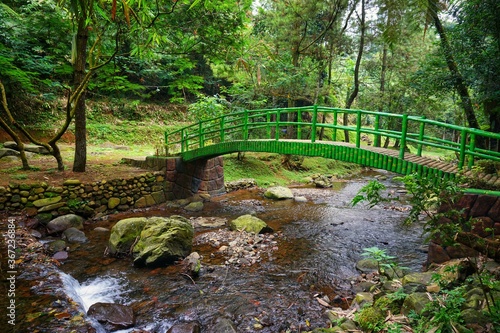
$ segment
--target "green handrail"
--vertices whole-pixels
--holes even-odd
[[[444,149],[457,155],[459,169],[465,167],[472,168],[476,159],[484,159],[500,162],[500,152],[476,146],[477,142],[487,142],[491,140],[495,140],[500,143],[500,134],[445,123],[418,116],[414,116],[372,111],[315,106],[283,108],[256,110],[244,110],[205,120],[165,134],[165,150],[168,155],[178,155],[214,144],[240,140],[278,140],[289,139],[308,140],[312,143],[317,142],[321,130],[331,133],[328,138],[325,134],[321,140],[328,141],[338,141],[337,131],[345,131],[355,133],[355,146],[360,149],[367,143],[362,142],[363,134],[373,136],[375,145],[380,146],[383,138],[395,140],[399,140],[400,144],[398,158],[404,161],[407,144],[416,147],[416,155],[420,156],[430,149]],[[356,116],[356,124],[344,124],[338,120],[344,114]],[[318,112],[329,118],[328,122],[318,122]],[[290,137],[289,129],[295,129],[296,137]],[[448,139],[445,133],[452,133],[454,137]],[[305,117],[305,113],[310,113],[311,117]],[[363,119],[367,120],[367,124],[363,124]],[[388,127],[390,123],[398,125]],[[293,117],[297,121],[290,121]]]

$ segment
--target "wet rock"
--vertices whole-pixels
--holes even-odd
[[[193,252],[183,260],[183,264],[185,267],[188,274],[195,277],[198,276],[201,268],[201,258],[200,256],[197,252]]]
[[[275,186],[277,187],[272,187],[267,189],[264,194],[265,197],[271,199],[281,200],[286,199],[291,199],[294,197],[292,191],[288,188],[280,186]]]
[[[63,240],[57,240],[50,242],[45,245],[46,249],[49,253],[56,253],[65,250],[67,246],[66,242]]]
[[[184,208],[186,211],[193,212],[197,212],[202,211],[204,206],[203,202],[199,201],[195,201],[197,202],[192,202],[185,206]]]
[[[65,230],[62,235],[62,238],[66,240],[70,243],[86,243],[88,240],[84,232],[73,227]]]
[[[186,323],[179,323],[172,326],[167,332],[168,333],[200,333],[201,331],[201,327],[200,323],[196,322],[190,322]]]
[[[196,218],[191,218],[190,220],[194,227],[196,228],[200,227],[207,228],[215,228],[224,226],[228,223],[226,218],[214,217],[198,217]]]
[[[72,214],[68,214],[56,218],[50,221],[47,225],[47,230],[49,234],[52,234],[62,232],[67,229],[73,227],[79,229],[83,229],[83,223],[84,219],[77,215]]]
[[[179,259],[185,257],[191,252],[194,229],[189,220],[181,216],[172,216],[168,218],[158,217],[149,218],[146,225],[140,234],[140,238],[133,250],[134,261],[134,265],[139,266],[150,266],[152,267],[170,264]]]
[[[233,323],[227,318],[222,317],[217,319],[215,323],[213,332],[222,333],[237,333]]]
[[[307,202],[307,198],[306,198],[302,196],[296,196],[298,197],[294,197],[294,200],[297,202]]]
[[[243,215],[235,219],[230,222],[230,230],[243,230],[247,232],[256,233],[260,233],[273,232],[272,228],[269,227],[266,222],[254,216],[247,214],[248,215]]]
[[[64,251],[58,251],[60,252],[56,252],[52,257],[53,259],[60,260],[64,260],[68,258],[68,252]]]
[[[132,218],[129,218],[118,221],[112,228],[108,244],[108,249],[110,254],[113,255],[125,254],[130,252],[132,246],[136,241],[144,227],[146,226],[148,219],[144,217],[136,217]]]
[[[114,331],[129,328],[135,326],[135,316],[131,307],[124,305],[112,303],[96,303],[91,305],[87,313],[88,317],[92,317],[104,326],[106,330],[110,331]]]

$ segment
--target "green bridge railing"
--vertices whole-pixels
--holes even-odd
[[[306,140],[312,143],[323,141],[345,141],[344,132],[351,136],[351,143],[361,149],[369,144],[365,141],[372,140],[372,145],[378,148],[385,139],[399,140],[399,159],[404,160],[407,146],[414,147],[416,156],[421,156],[426,151],[435,151],[439,148],[454,153],[458,161],[458,169],[465,167],[471,168],[476,160],[483,159],[500,162],[500,154],[498,146],[500,142],[500,134],[445,123],[421,117],[370,111],[314,106],[304,107],[280,109],[244,110],[205,120],[165,134],[165,145],[167,156],[180,155],[186,160],[191,160],[217,154],[212,148],[205,153],[202,148],[227,142],[242,141],[267,140],[279,141],[287,139]],[[338,120],[348,115],[349,121],[348,125]],[[299,149],[293,154],[301,154]],[[354,161],[362,164],[364,161]]]

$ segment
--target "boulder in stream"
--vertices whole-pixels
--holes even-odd
[[[148,219],[144,217],[135,217],[124,219],[119,221],[112,227],[108,245],[109,254],[113,255],[126,254],[131,252],[131,248],[136,241],[144,227],[146,226]]]
[[[171,264],[177,260],[185,257],[191,253],[192,244],[194,233],[194,229],[189,220],[181,216],[172,216],[167,218],[163,217],[152,217],[148,219],[146,225],[140,234],[139,240],[133,249],[134,265],[139,267],[144,266],[156,267]]]
[[[271,187],[266,190],[264,194],[265,197],[271,199],[283,200],[284,199],[292,199],[294,196],[292,192],[289,188],[281,186],[274,186],[276,187]]]
[[[267,225],[267,223],[260,219],[250,214],[246,214],[241,216],[230,222],[230,229],[235,231],[242,230],[248,232],[257,234],[262,233],[266,233],[273,232],[273,229]]]
[[[112,303],[103,303],[99,302],[91,305],[87,313],[88,316],[95,319],[104,326],[107,331],[115,331],[129,328],[135,326],[135,316],[133,311],[131,307],[124,305]]]
[[[52,234],[62,232],[69,228],[73,227],[80,230],[83,229],[83,223],[84,219],[80,216],[73,214],[68,214],[56,218],[52,220],[48,223],[46,227],[49,234]]]

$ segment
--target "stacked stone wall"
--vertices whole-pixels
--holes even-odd
[[[60,186],[52,186],[45,183],[35,184],[10,184],[6,187],[0,186],[0,210],[11,211],[19,211],[23,210],[30,216],[45,213],[54,216],[75,213],[85,216],[93,216],[97,214],[107,214],[118,211],[123,211],[134,208],[140,208],[166,202],[165,190],[165,177],[163,172],[150,172],[143,175],[129,179],[122,179],[106,180],[85,184],[77,180],[67,180]]]
[[[483,238],[491,239],[496,238],[500,235],[500,197],[489,195],[477,195],[467,194],[461,198],[454,209],[462,210],[465,219],[472,219],[471,232]],[[434,239],[429,244],[428,260],[427,264],[437,263],[441,263],[455,259],[478,255],[476,251],[464,245],[445,246],[439,239]],[[443,211],[451,208],[447,207],[441,207],[440,210]],[[443,223],[451,222],[453,221],[443,221]]]

